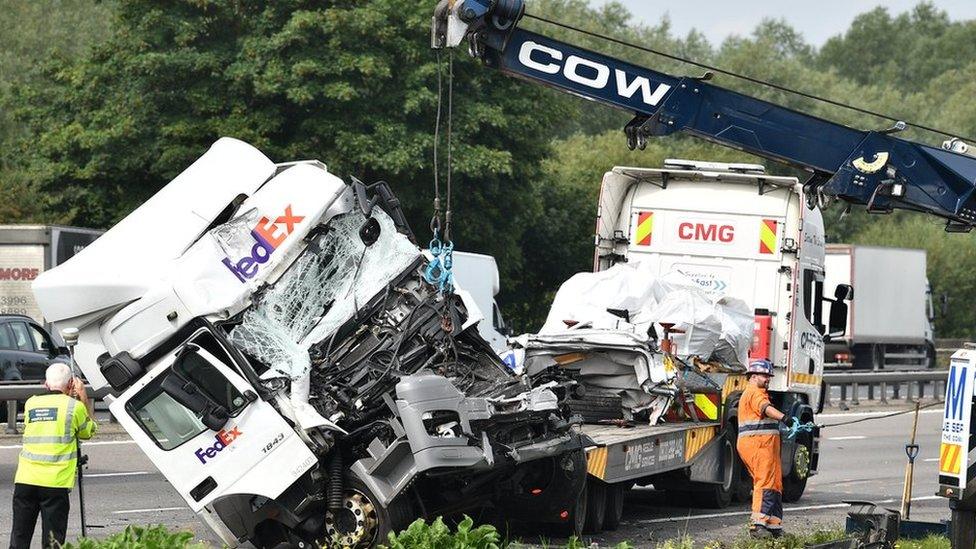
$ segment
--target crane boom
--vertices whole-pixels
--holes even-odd
[[[633,113],[636,117],[624,128],[630,148],[644,148],[647,138],[681,132],[810,171],[809,190],[867,206],[872,213],[904,209],[926,212],[947,219],[947,230],[971,230],[976,223],[976,157],[899,138],[891,134],[905,127],[903,123],[884,131],[859,130],[711,84],[709,73],[701,77],[677,77],[591,51],[518,27],[525,10],[524,0],[441,0],[434,13],[431,44],[436,48],[455,47],[467,40],[470,54],[507,75],[554,88]]]

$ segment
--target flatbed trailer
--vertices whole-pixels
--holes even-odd
[[[582,432],[589,440],[586,450],[588,479],[584,501],[586,506],[584,531],[590,533],[616,529],[621,519],[625,492],[634,486],[653,484],[655,488],[686,494],[699,504],[710,507],[725,507],[740,487],[739,464],[735,448],[737,431],[736,404],[746,384],[746,376],[739,374],[705,374],[716,386],[722,387],[720,403],[708,419],[677,421],[651,425],[630,425],[620,422],[583,425]],[[700,394],[692,392],[690,401],[698,400]]]

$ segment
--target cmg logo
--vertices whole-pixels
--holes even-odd
[[[241,283],[252,278],[259,272],[259,266],[267,262],[271,255],[294,230],[296,224],[303,220],[305,216],[295,216],[292,212],[292,205],[285,207],[284,215],[277,217],[273,222],[266,217],[262,217],[252,231],[251,235],[255,242],[248,255],[235,261],[229,258],[225,258],[221,261],[235,276]]]
[[[215,437],[215,442],[212,446],[196,449],[195,454],[202,464],[206,464],[208,459],[212,459],[215,457],[242,435],[238,426],[229,430],[222,430],[217,433]]]
[[[612,83],[618,96],[629,99],[639,92],[642,102],[651,107],[656,106],[672,87],[661,82],[655,85],[647,78],[642,76],[630,76],[623,70],[575,55],[567,56],[560,50],[529,40],[523,43],[519,49],[518,60],[524,67],[546,74],[554,75],[562,72],[563,76],[572,82],[599,90],[606,89]]]
[[[679,224],[678,229],[678,235],[679,239],[684,240],[711,242],[730,243],[734,241],[735,229],[733,225],[720,225],[716,224],[684,222]]]

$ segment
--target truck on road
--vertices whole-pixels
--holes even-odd
[[[0,314],[28,315],[36,322],[44,324],[44,320],[31,290],[31,284],[40,274],[65,262],[94,241],[104,231],[75,227],[40,225],[0,225]]]
[[[622,262],[640,263],[643,272],[658,276],[677,271],[694,281],[707,294],[740,298],[755,315],[750,358],[768,358],[776,367],[770,390],[775,406],[805,421],[813,421],[821,405],[825,339],[842,336],[851,288],[845,284],[825,286],[825,243],[822,213],[796,178],[769,176],[760,165],[668,160],[661,169],[615,167],[603,177],[597,214],[594,272],[600,272]],[[737,403],[745,384],[745,377],[731,368],[701,375],[707,380],[684,397],[686,410],[694,410],[691,421],[667,421],[626,430],[589,422],[583,428],[595,445],[588,447],[590,482],[610,492],[639,483],[690,495],[696,502],[709,507],[724,507],[734,498],[746,500],[752,485],[734,450],[737,430]],[[783,443],[784,500],[798,501],[810,476],[816,474],[819,460],[818,430]],[[622,506],[622,501],[613,496],[609,501]],[[579,340],[575,342],[577,352],[584,349]]]
[[[935,348],[933,336],[933,322],[936,312],[928,279],[925,250],[844,244],[828,244],[826,251],[826,281],[828,285],[849,284],[855,288],[854,297],[849,308],[846,333],[843,337],[832,339],[826,346],[827,361],[833,367],[874,370],[899,368],[921,369],[933,367],[935,363]]]
[[[583,434],[563,402],[575,385],[572,381],[537,384],[515,377],[476,330],[475,305],[462,294],[441,293],[426,278],[426,262],[390,189],[384,184],[345,183],[318,161],[276,164],[250,145],[225,137],[170,183],[71,260],[39,276],[33,287],[42,313],[58,327],[79,329],[75,357],[94,389],[110,386],[116,397],[109,407],[114,417],[192,509],[229,547],[249,542],[259,547],[372,547],[416,518],[492,509],[501,519],[516,518],[572,529],[578,522],[571,505],[584,492],[586,469]]]

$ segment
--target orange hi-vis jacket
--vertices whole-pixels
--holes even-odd
[[[783,513],[782,500],[782,471],[780,453],[781,442],[778,422],[765,416],[765,411],[771,404],[768,392],[763,388],[750,384],[741,396],[738,406],[738,433],[737,449],[741,459],[753,479],[752,522],[754,526],[760,525],[772,530],[781,529]]]

